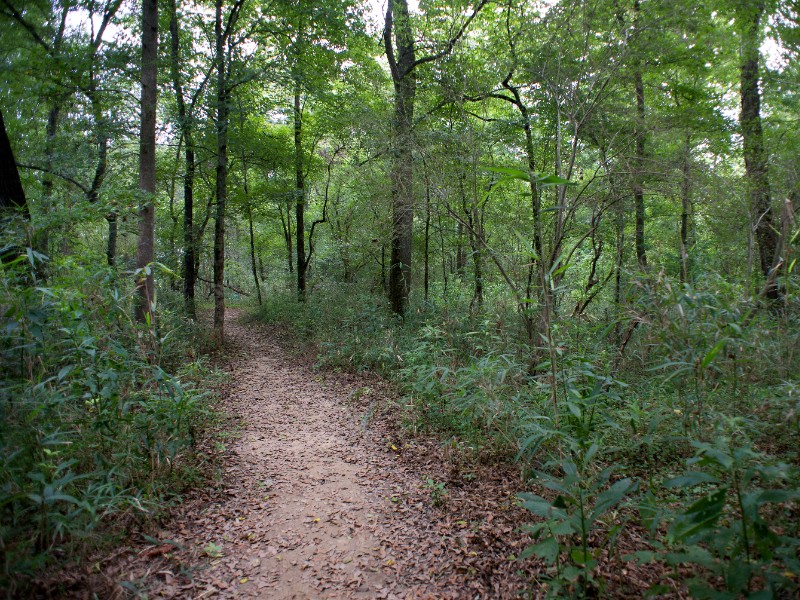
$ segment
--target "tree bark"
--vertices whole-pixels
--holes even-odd
[[[472,21],[488,0],[480,0],[458,30],[447,42],[442,50],[417,59],[414,34],[411,24],[407,0],[388,0],[383,37],[385,51],[392,77],[395,92],[394,97],[393,142],[391,151],[392,219],[391,251],[389,275],[389,298],[392,311],[399,315],[404,315],[407,308],[411,284],[411,269],[414,201],[413,190],[413,118],[417,83],[415,70],[419,65],[435,61],[449,55]]]
[[[286,202],[287,217],[284,220],[283,208],[283,204],[279,204],[279,211],[284,234],[284,238],[287,254],[288,270],[290,274],[294,274],[293,257],[291,223],[291,199]]]
[[[428,180],[426,169],[426,192],[425,215],[424,246],[424,300],[427,305],[429,298],[430,268],[430,233],[431,211],[430,184]]]
[[[392,69],[394,92],[393,144],[391,158],[391,186],[392,226],[389,274],[389,297],[392,310],[399,315],[405,315],[411,284],[411,266],[413,223],[413,117],[417,83],[414,69],[416,61],[414,36],[411,26],[407,0],[389,0],[387,5],[385,40],[390,63],[395,62]],[[395,51],[391,49],[392,30],[394,34]]]
[[[195,296],[196,275],[195,264],[195,250],[193,208],[194,179],[196,170],[191,117],[188,113],[181,78],[180,39],[176,0],[170,0],[170,10],[171,72],[178,110],[178,123],[184,143],[184,151],[185,169],[183,180],[184,209],[183,216],[183,241],[184,245],[183,268],[184,283],[183,287],[184,303],[187,314],[193,319],[196,319]]]
[[[63,96],[54,99],[49,112],[46,127],[45,154],[45,173],[42,183],[42,213],[46,215],[52,208],[54,181],[52,174],[55,170],[55,143],[62,104]],[[68,4],[63,4],[59,27],[54,38],[50,53],[51,57],[58,57],[63,43],[69,9]],[[44,254],[49,254],[49,225],[46,221],[35,235],[35,243],[39,251]]]
[[[98,156],[94,175],[91,186],[87,195],[89,201],[93,203],[99,201],[99,194],[106,177],[108,162],[109,124],[103,113],[97,86],[97,68],[95,63],[99,49],[103,42],[103,36],[109,24],[121,6],[123,0],[115,0],[106,6],[99,28],[94,32],[91,44],[89,87],[87,94],[90,100],[97,138],[98,150]],[[106,218],[109,227],[106,256],[108,265],[115,266],[117,233],[116,211],[112,208]],[[89,16],[94,18],[94,12]]]
[[[691,134],[687,133],[685,139],[682,170],[681,201],[682,208],[681,213],[680,235],[681,269],[681,274],[680,278],[682,283],[690,280],[691,271],[689,259],[691,214],[692,210],[690,169],[691,171]]]
[[[225,42],[223,33],[222,10],[223,0],[216,0],[215,25],[215,56],[217,76],[216,106],[216,151],[217,155],[216,168],[216,211],[215,215],[213,276],[214,286],[214,317],[213,324],[214,340],[217,347],[222,347],[224,340],[225,297],[224,292],[225,223],[227,192],[227,176],[228,160],[227,156],[228,112],[227,87],[225,52]]]
[[[105,217],[108,224],[108,236],[106,254],[108,265],[113,267],[116,263],[116,253],[118,232],[117,215],[116,211],[112,211]]]
[[[760,109],[759,69],[761,20],[765,11],[765,3],[761,0],[739,3],[738,21],[741,41],[741,102],[740,123],[743,140],[743,150],[749,198],[756,220],[755,235],[759,249],[760,270],[769,282],[771,272],[778,259],[779,234],[775,225],[771,202],[767,157],[764,145]],[[778,286],[775,284],[768,286],[766,296],[770,299],[776,299],[779,294]]]
[[[647,264],[644,229],[645,223],[644,188],[643,177],[645,154],[646,128],[646,114],[644,89],[642,71],[640,61],[637,57],[634,69],[634,82],[636,101],[636,126],[634,131],[636,152],[635,161],[635,166],[633,170],[633,191],[635,210],[635,245],[637,260],[640,267],[645,271]],[[640,7],[640,0],[634,0],[634,36],[640,31],[639,21]]]
[[[304,219],[305,203],[305,180],[303,160],[302,137],[302,108],[299,84],[296,83],[294,94],[294,121],[295,173],[296,186],[295,191],[296,248],[297,262],[297,289],[299,301],[305,301],[306,295],[306,281],[307,263],[305,247],[305,223]]]
[[[3,229],[8,228],[14,231],[16,227],[16,222],[19,218],[30,223],[30,214],[26,198],[19,174],[17,165],[3,118],[2,111],[0,111],[0,225]],[[23,248],[11,246],[0,251],[0,265],[16,259],[23,252]]]
[[[0,214],[4,218],[12,212],[22,216],[25,220],[30,220],[30,214],[8,134],[1,110],[0,112]]]
[[[141,117],[139,187],[143,195],[141,208],[139,212],[139,230],[137,248],[137,287],[139,298],[135,313],[137,321],[148,324],[151,330],[154,326],[154,283],[152,271],[148,266],[154,261],[154,196],[156,188],[156,115],[157,91],[158,15],[158,0],[142,0],[142,24]]]
[[[255,247],[254,228],[251,200],[249,194],[249,190],[247,176],[247,164],[244,150],[243,149],[241,158],[243,174],[243,188],[249,228],[250,253],[251,263],[251,268],[259,306],[263,303],[259,280],[257,260]]]
[[[455,258],[455,273],[463,280],[466,264],[466,255],[463,244],[464,232],[464,225],[459,220],[457,227],[456,253]]]

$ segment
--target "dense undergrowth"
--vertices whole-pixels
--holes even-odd
[[[159,515],[169,501],[200,480],[201,461],[193,448],[195,433],[211,415],[207,395],[197,383],[214,375],[208,366],[195,356],[193,328],[162,302],[158,308],[158,329],[155,334],[133,322],[131,278],[77,256],[52,262],[29,250],[27,254],[2,267],[0,298],[3,334],[0,343],[0,537],[2,564],[0,587],[12,596],[23,591],[45,568],[76,560]],[[36,274],[45,271],[46,280]]]
[[[545,584],[551,596],[593,597],[604,592],[599,559],[655,562],[674,579],[653,585],[648,594],[666,593],[677,583],[697,598],[788,598],[800,593],[800,483],[796,442],[800,427],[800,303],[794,281],[788,281],[780,306],[741,301],[741,291],[711,276],[688,286],[659,275],[635,280],[625,307],[582,318],[560,317],[551,324],[552,344],[528,343],[518,315],[499,289],[491,291],[482,312],[470,312],[470,296],[451,290],[447,301],[415,305],[403,324],[389,312],[381,298],[341,286],[321,287],[302,305],[280,292],[270,297],[261,315],[267,320],[284,322],[319,348],[319,363],[333,368],[377,371],[394,380],[406,394],[409,426],[439,432],[445,440],[479,456],[488,453],[518,460],[528,488],[519,499],[536,517],[529,528],[535,543],[525,553],[543,558],[551,568],[537,584]],[[617,542],[628,532],[633,540],[617,551]]]

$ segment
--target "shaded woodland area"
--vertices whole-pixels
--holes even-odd
[[[800,424],[800,294],[797,270],[800,197],[800,13],[795,0],[471,0],[316,0],[0,0],[0,327],[0,538],[4,588],[21,575],[31,580],[73,555],[88,556],[126,528],[155,519],[188,488],[205,485],[203,468],[210,459],[195,442],[216,418],[211,384],[219,379],[205,352],[225,349],[225,304],[244,306],[263,320],[280,324],[317,356],[317,369],[372,372],[390,380],[404,399],[394,407],[411,432],[435,433],[458,459],[519,464],[519,503],[530,512],[530,547],[514,561],[540,561],[537,589],[552,597],[598,597],[606,588],[602,575],[610,561],[628,561],[673,573],[683,595],[700,598],[791,598],[800,592],[800,480],[797,445]],[[447,503],[446,484],[430,480],[430,498]]]

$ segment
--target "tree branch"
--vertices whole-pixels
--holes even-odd
[[[71,177],[49,169],[42,167],[17,163],[17,167],[27,169],[43,172],[60,178],[74,185],[86,195],[88,196],[91,190],[86,186]]]
[[[386,56],[388,61],[393,80],[398,82],[401,78],[398,68],[391,39],[393,27],[393,0],[387,0],[387,9],[385,19],[385,25],[383,34],[383,38]]]
[[[231,290],[244,296],[250,296],[251,294],[235,287],[231,285],[223,283],[223,287],[227,288]],[[214,285],[214,282],[208,280],[201,277],[197,277],[198,280],[211,285]]]
[[[470,15],[462,25],[458,32],[448,41],[443,50],[437,53],[426,56],[415,60],[408,72],[412,71],[417,67],[423,64],[436,61],[448,55],[453,49],[455,45],[464,34],[472,21],[482,9],[490,0],[481,0]]]
[[[27,22],[19,11],[7,0],[0,0],[7,8],[10,12],[5,14],[18,22],[33,37],[35,41],[45,49],[48,54],[52,54],[52,48],[48,45],[31,24]]]

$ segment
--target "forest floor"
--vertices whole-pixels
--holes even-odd
[[[389,385],[377,378],[314,370],[313,359],[277,328],[255,321],[242,312],[228,310],[225,353],[217,358],[230,377],[221,394],[221,411],[228,416],[209,437],[220,457],[216,485],[191,493],[158,529],[128,543],[95,564],[95,572],[121,596],[133,590],[150,598],[513,598],[533,587],[530,562],[524,565],[514,560],[526,543],[518,528],[528,518],[514,500],[519,487],[519,470],[491,457],[467,461],[454,446],[424,435],[411,436],[400,421],[402,410]]]

